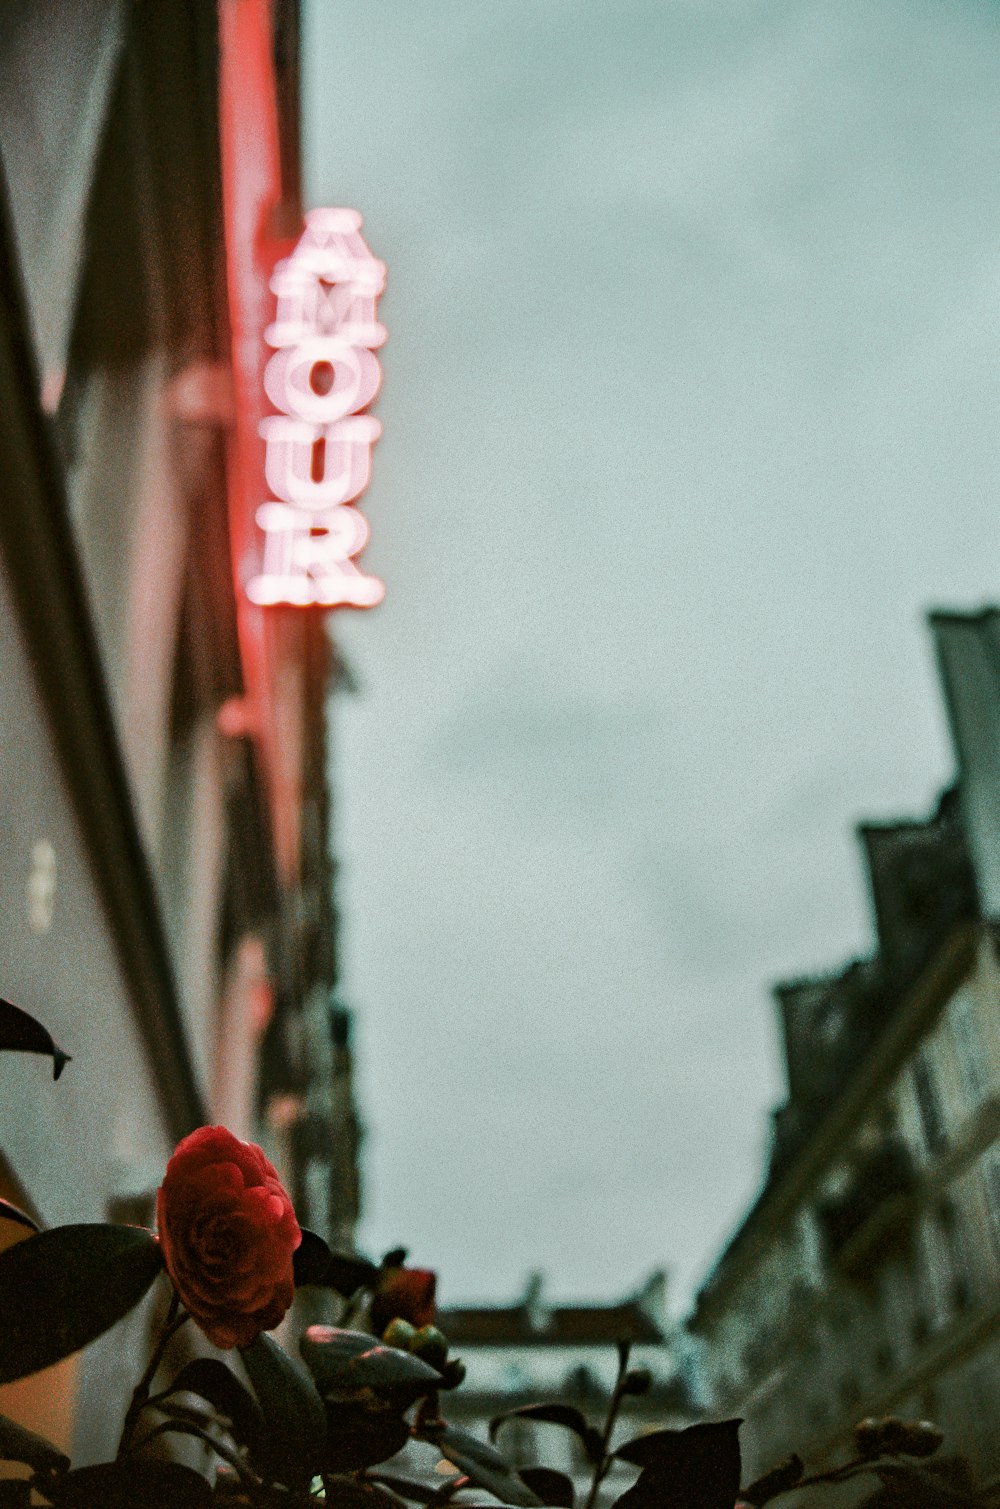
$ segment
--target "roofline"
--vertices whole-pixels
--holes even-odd
[[[842,1138],[862,1112],[868,1101],[884,1087],[908,1050],[972,968],[984,925],[966,922],[955,927],[908,989],[901,992],[900,1009],[876,1040],[870,1054],[862,1060],[807,1141],[773,1184],[765,1183],[742,1223],[736,1230],[699,1293],[686,1323],[688,1329],[697,1333],[700,1320],[715,1308],[726,1286],[738,1276],[727,1272],[735,1254],[745,1248],[763,1247],[766,1239],[757,1233],[765,1221],[772,1225],[786,1215],[807,1185],[830,1163],[842,1144]]]
[[[937,608],[929,610],[926,615],[928,623],[932,625],[952,623],[973,626],[985,623],[991,619],[1000,617],[1000,605],[987,604],[975,610],[964,610]]]

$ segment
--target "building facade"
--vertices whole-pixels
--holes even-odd
[[[347,1020],[334,995],[336,971],[325,708],[339,669],[324,618],[310,612],[254,606],[243,589],[253,547],[252,509],[264,492],[256,434],[247,439],[248,386],[267,355],[254,324],[274,315],[267,277],[299,223],[296,7],[292,0],[221,0],[221,4],[124,6],[100,0],[11,0],[0,36],[0,991],[42,1020],[74,1059],[57,1086],[39,1061],[0,1055],[0,1190],[45,1222],[151,1218],[153,1195],[176,1140],[211,1120],[264,1142],[294,1192],[300,1218],[349,1241],[358,1193],[341,1134],[353,1126]],[[79,1463],[108,1451],[107,1424],[73,1409],[81,1368],[103,1406],[126,1396],[139,1372],[143,1315],[57,1372],[0,1390],[0,1407],[73,1449]]]
[[[890,1413],[934,1419],[946,1432],[947,1449],[982,1481],[1000,1473],[995,1417],[1000,1401],[1000,1310],[996,1282],[1000,1243],[1000,938],[985,898],[980,845],[970,841],[970,829],[982,816],[996,750],[982,731],[1000,715],[1000,677],[987,639],[995,632],[996,614],[933,616],[958,757],[959,781],[927,821],[861,825],[859,831],[875,918],[877,949],[832,977],[780,984],[775,991],[789,1094],[775,1115],[769,1164],[761,1193],[700,1292],[690,1323],[713,1411],[743,1416],[748,1476],[793,1450],[814,1460],[847,1452],[851,1428],[860,1417]]]

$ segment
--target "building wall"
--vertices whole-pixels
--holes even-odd
[[[319,1053],[303,1022],[329,1011],[335,975],[325,758],[326,639],[322,626],[288,610],[242,623],[233,542],[233,393],[218,108],[219,60],[216,6],[110,5],[89,0],[11,0],[0,28],[0,632],[0,992],[38,1015],[74,1057],[57,1086],[38,1060],[0,1054],[0,1167],[46,1223],[106,1219],[151,1220],[153,1195],[174,1142],[201,1121],[225,1120],[240,1134],[275,1143],[290,1187],[303,1183],[299,1122],[323,1099],[315,1080],[331,1081],[332,1048]],[[50,1378],[48,1431],[87,1461],[114,1447],[106,1432],[136,1380],[149,1306],[89,1351],[81,1366],[100,1409],[74,1417],[66,1403],[77,1369]],[[309,1145],[313,1179],[333,1188],[330,1117]],[[46,1430],[35,1409],[46,1389],[0,1391],[0,1407]],[[284,1095],[293,1117],[279,1134],[268,1123],[269,1098]],[[329,1198],[311,1203],[344,1236],[351,1219]]]
[[[819,1458],[845,1451],[853,1423],[864,1415],[894,1413],[934,1418],[946,1432],[949,1450],[962,1453],[984,1478],[1000,1471],[992,1422],[1000,1396],[1000,1314],[995,1281],[1000,1229],[1000,1148],[1000,972],[990,933],[979,928],[966,967],[949,989],[928,998],[915,991],[896,1019],[900,1041],[822,1157],[786,1195],[776,1186],[770,1210],[764,1202],[753,1238],[734,1245],[716,1287],[704,1293],[693,1323],[702,1341],[707,1390],[716,1412],[743,1414],[747,1473],[756,1473],[791,1450]],[[832,1242],[829,1210],[850,1210],[851,1199],[860,1199],[859,1218]],[[873,1157],[889,1143],[897,1151],[897,1173],[880,1187]]]

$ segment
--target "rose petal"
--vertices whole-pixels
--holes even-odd
[[[183,1303],[214,1344],[225,1349],[250,1343],[259,1332],[277,1325],[291,1305],[294,1293],[292,1255],[303,1239],[288,1195],[262,1150],[233,1136],[223,1127],[204,1127],[182,1140],[169,1161],[157,1198],[157,1225],[167,1271]]]

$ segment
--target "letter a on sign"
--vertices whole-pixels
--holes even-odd
[[[277,264],[269,286],[277,299],[276,316],[264,335],[273,352],[264,371],[264,388],[277,413],[263,420],[259,430],[265,442],[265,479],[273,496],[258,508],[256,518],[264,537],[262,571],[247,584],[247,597],[259,605],[371,607],[382,600],[385,585],[355,564],[369,537],[368,523],[354,506],[370,481],[372,449],[383,430],[378,420],[364,411],[377,395],[382,373],[375,351],[386,339],[385,327],[377,321],[377,301],[385,286],[386,266],[372,256],[360,233],[361,217],[353,209],[317,209],[306,215],[306,228],[290,257]]]

